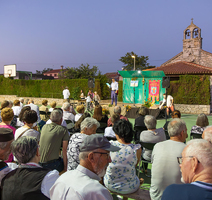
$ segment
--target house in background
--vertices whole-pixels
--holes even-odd
[[[54,79],[58,79],[59,78],[59,74],[62,73],[63,69],[64,71],[63,66],[61,66],[61,69],[57,69],[53,70],[43,73],[43,75],[48,76],[50,76],[54,78]]]
[[[113,72],[109,73],[104,74],[110,79],[115,79],[117,81],[122,81],[123,79],[123,77],[117,72]]]

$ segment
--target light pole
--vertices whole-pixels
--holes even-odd
[[[134,72],[135,70],[135,55],[130,56],[133,58],[134,58]]]

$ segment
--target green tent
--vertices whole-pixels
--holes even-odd
[[[129,103],[142,104],[149,99],[154,102],[157,106],[159,103],[163,98],[163,93],[165,93],[166,89],[162,87],[162,80],[165,75],[163,71],[119,71],[119,73],[123,78],[123,102],[125,103]]]

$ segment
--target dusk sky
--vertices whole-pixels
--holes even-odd
[[[212,53],[212,0],[140,0],[80,0],[76,1],[68,0],[0,0],[0,73],[3,73],[3,65],[16,64],[18,71],[31,71],[33,72],[47,68],[59,69],[62,64],[65,67],[77,67],[87,63],[91,66],[98,66],[101,73],[111,72],[115,72],[122,69],[123,64],[119,61],[120,57],[125,55],[128,52],[134,51],[137,55],[149,56],[149,61],[150,65],[159,66],[166,61],[182,51],[183,30],[191,23],[191,18],[194,18],[194,24],[201,28],[203,41],[203,49]]]

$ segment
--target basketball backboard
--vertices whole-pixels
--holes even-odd
[[[4,76],[5,78],[10,77],[15,77],[16,75],[16,65],[4,65]]]

